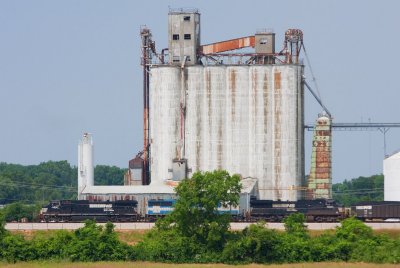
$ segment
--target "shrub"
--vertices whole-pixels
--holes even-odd
[[[74,236],[67,250],[68,257],[73,261],[106,261],[127,260],[132,259],[132,248],[125,244],[119,241],[117,236],[114,231],[114,225],[111,223],[107,223],[104,230],[103,226],[98,225],[93,221],[89,220],[85,222],[85,226],[75,231]]]

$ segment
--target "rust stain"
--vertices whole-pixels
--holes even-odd
[[[257,100],[257,96],[258,80],[258,74],[256,70],[254,69],[253,68],[252,78],[253,84],[252,82],[253,88],[252,99],[254,115],[253,116],[255,123],[254,121],[253,128],[253,136],[254,134],[257,139],[256,127],[257,125],[258,108],[256,100]]]
[[[274,75],[274,88],[277,89],[281,89],[281,73],[279,72],[275,72]]]
[[[196,166],[195,171],[199,170],[200,169],[200,165],[201,147],[201,136],[202,122],[202,118],[203,116],[201,112],[202,112],[202,108],[201,110],[202,104],[202,99],[200,99],[196,105],[197,118],[196,127]],[[198,92],[194,93],[192,94],[198,94],[196,93]]]
[[[265,73],[263,79],[263,104],[264,114],[263,116],[264,124],[263,147],[263,154],[264,158],[267,152],[267,142],[268,136],[267,138],[268,120],[268,101],[269,97],[268,92],[268,77],[267,73]],[[267,172],[264,167],[264,174],[267,173]],[[264,163],[266,159],[263,159]]]
[[[218,122],[218,136],[217,155],[217,166],[218,170],[223,168],[222,161],[224,152],[223,149],[223,143],[222,145],[223,139],[223,122],[224,122],[223,118],[224,111],[220,111],[220,114]],[[218,93],[219,99],[218,97],[219,104],[219,108],[225,107],[225,94],[224,87],[219,86],[218,88],[224,90],[221,92],[220,90]],[[222,80],[223,79],[219,79],[220,84]]]
[[[246,36],[248,37],[243,37],[230,40],[223,41],[210,44],[201,46],[198,48],[199,53],[207,55],[208,54],[223,52],[238,49],[248,47],[254,47],[255,45],[255,36]]]
[[[212,108],[211,89],[211,76],[210,71],[211,70],[207,69],[206,74],[206,86],[208,105],[208,115],[207,115],[209,123],[209,147],[211,150],[212,146],[212,128],[213,130],[212,121],[212,116],[211,118],[212,112]]]
[[[180,154],[180,118],[180,108],[176,108],[174,112],[176,113],[175,120],[176,118],[175,122],[174,135],[176,143],[175,150],[175,158],[179,158]],[[171,107],[170,109],[172,109]]]
[[[268,77],[267,73],[264,74],[263,89],[263,96],[264,114],[264,144],[266,144],[267,139],[267,135],[268,113],[268,98],[269,100],[268,91]],[[264,148],[264,152],[266,152],[266,148]]]
[[[222,139],[223,141],[222,132],[222,121],[221,117],[220,117],[218,129],[218,137],[217,154],[218,158],[217,163],[217,169],[222,169],[222,153],[223,155],[222,146]]]
[[[232,112],[231,110],[232,116],[232,121],[236,120],[235,119],[235,115],[236,97],[236,72],[233,68],[231,71],[230,69],[229,78],[230,85],[232,92]]]
[[[282,199],[282,194],[279,189],[281,180],[281,168],[282,170],[281,161],[281,127],[282,103],[281,80],[281,72],[274,72],[274,104],[275,108],[274,112],[275,122],[274,131],[275,129],[274,138],[274,151],[275,163],[274,167],[275,175],[275,194],[277,199]]]

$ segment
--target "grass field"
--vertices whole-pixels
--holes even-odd
[[[0,263],[0,266],[6,268],[43,268],[51,267],[68,268],[106,268],[110,267],[115,268],[136,267],[145,268],[161,268],[165,267],[170,268],[174,267],[183,268],[209,268],[213,267],[222,268],[265,268],[318,268],[320,267],[325,268],[364,268],[380,268],[378,267],[386,268],[399,267],[399,265],[383,264],[350,263],[336,263],[332,262],[326,263],[307,263],[293,264],[271,265],[260,265],[256,264],[244,265],[234,265],[212,264],[168,264],[160,263],[138,262],[110,262],[88,263],[67,263],[45,262],[34,262],[31,263],[4,264]]]

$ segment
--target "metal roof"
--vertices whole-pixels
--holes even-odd
[[[174,187],[168,185],[162,184],[149,184],[151,185],[137,186],[117,186],[113,185],[109,186],[88,186],[83,190],[82,194],[175,194]],[[251,193],[256,185],[258,179],[250,178],[245,178],[240,181],[242,188],[241,193]]]
[[[175,192],[173,187],[165,185],[155,184],[156,185],[149,184],[151,185],[137,186],[88,186],[83,190],[82,194],[174,194]]]
[[[258,180],[254,178],[244,178],[246,179],[242,179],[240,182],[242,186],[241,193],[251,193],[254,189],[256,185]]]

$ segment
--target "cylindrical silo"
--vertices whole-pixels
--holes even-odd
[[[400,152],[398,152],[386,157],[383,161],[384,186],[384,201],[400,201],[400,179],[399,181],[400,175]]]
[[[259,198],[264,199],[298,200],[297,187],[301,186],[304,177],[303,140],[304,109],[303,104],[303,89],[301,81],[304,66],[291,64],[283,65],[227,65],[205,66],[198,65],[181,68],[177,67],[154,67],[151,72],[151,103],[150,108],[151,132],[151,171],[152,181],[169,178],[172,161],[178,155],[181,138],[181,125],[184,124],[185,157],[189,168],[194,172],[198,170],[209,171],[216,169],[224,169],[232,174],[236,173],[244,177],[258,178]],[[183,124],[180,109],[183,95],[185,99],[185,114]]]
[[[83,199],[81,194],[84,189],[89,186],[94,186],[94,176],[93,153],[93,146],[92,135],[88,133],[83,133],[83,137],[78,146],[78,200]]]
[[[180,104],[181,102],[181,69],[177,66],[160,66],[151,69],[150,78],[150,158],[151,183],[153,184],[170,178],[171,174],[170,170],[172,166],[172,160],[180,156],[182,149],[181,129],[182,125]]]

